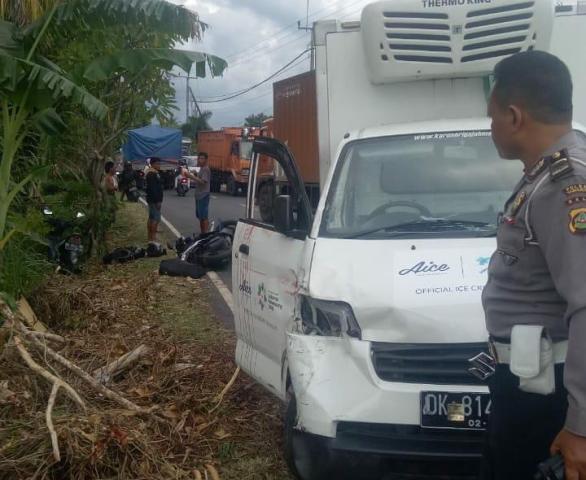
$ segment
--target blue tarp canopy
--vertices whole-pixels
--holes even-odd
[[[140,161],[146,161],[147,158],[154,157],[158,157],[164,160],[177,160],[181,158],[182,154],[182,133],[179,129],[166,128],[156,125],[151,125],[146,127],[130,130],[128,132],[128,140],[123,146],[123,155],[125,160],[133,162]]]

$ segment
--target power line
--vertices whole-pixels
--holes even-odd
[[[240,55],[249,51],[249,50],[256,49],[263,44],[274,40],[291,28],[297,26],[297,22],[288,25],[271,36],[271,37],[243,49],[239,51],[223,56],[223,58],[227,59],[240,56]],[[360,3],[364,3],[366,0],[357,0],[338,9],[335,9],[324,16],[315,19],[312,21],[318,21],[324,19],[328,16],[341,12]],[[315,11],[307,16],[307,22],[309,22],[309,18],[314,17],[319,14],[329,10],[333,7],[329,6]],[[287,33],[278,40],[282,40],[298,33],[298,30]]]
[[[229,94],[226,94],[208,97],[203,97],[203,101],[219,99],[223,100],[229,96],[231,97],[237,94],[243,94],[248,92],[250,90],[247,88],[240,91],[233,92]],[[303,61],[308,60],[304,58],[300,58],[297,62],[290,65],[290,66],[279,71],[278,74],[273,76],[273,79],[300,65]]]
[[[243,100],[241,103],[246,103],[266,97],[273,94],[272,84],[270,85],[268,90],[257,96]],[[303,61],[308,59],[302,58],[294,64],[279,73],[279,76],[295,68],[303,63]],[[224,105],[226,106],[214,107],[214,111],[220,109],[229,108],[233,108],[229,105]],[[205,103],[200,101],[199,103]]]
[[[279,41],[283,41],[289,37],[298,35],[294,38],[274,47],[266,46],[273,52],[305,38],[306,34],[304,31],[300,35],[296,32],[290,32],[279,39]],[[252,59],[265,54],[266,52],[262,51],[262,52],[253,53],[248,55],[242,55],[233,62],[229,64],[228,68],[232,69]],[[340,13],[358,4],[362,3],[366,0],[358,0],[337,10],[330,12],[328,16]],[[361,7],[338,18],[342,19],[362,11],[362,5]],[[260,45],[265,42],[270,42],[274,40],[274,37],[257,44]],[[321,17],[314,20],[318,21],[322,20],[326,17]],[[308,30],[312,30],[311,26]]]
[[[276,76],[296,67],[300,62],[294,65],[294,62],[312,49],[307,49],[301,54],[279,70],[264,80],[248,88],[226,94],[214,96],[205,97],[197,102],[204,104],[218,103],[231,100],[247,93],[270,80]],[[271,51],[275,51],[300,40],[306,35],[302,35],[272,49]],[[359,0],[334,11],[330,14],[341,12],[351,7],[364,2],[364,0]],[[260,55],[260,51],[259,54],[250,56],[234,63],[230,66],[233,68],[238,65],[242,64],[246,60],[251,60]],[[346,18],[361,11],[362,7],[344,15],[340,18]],[[323,8],[307,16],[307,20],[310,16],[314,16],[319,13],[330,9],[328,8]],[[291,32],[280,39],[282,40],[296,32]],[[265,42],[270,41],[275,37],[256,44],[260,45]],[[288,27],[280,31],[284,32]],[[261,95],[261,97],[269,94],[269,92],[265,95]],[[317,19],[320,20],[324,17]]]
[[[301,35],[289,41],[282,44],[276,46],[270,49],[270,54],[285,47],[301,40],[305,40],[306,33],[302,33]],[[246,62],[258,57],[266,54],[266,52],[258,53],[259,54],[252,55],[248,57],[244,57],[241,59],[233,63],[230,68],[234,69],[233,68]]]
[[[275,77],[284,71],[293,64],[304,55],[310,51],[310,49],[306,49],[298,55],[295,58],[265,79],[243,90],[226,94],[226,97],[221,99],[204,101],[201,100],[197,101],[201,104],[205,104],[216,103],[226,101],[235,98],[244,94],[262,85]]]

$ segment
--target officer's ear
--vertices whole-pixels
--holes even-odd
[[[522,109],[515,105],[508,105],[508,114],[509,118],[510,126],[513,132],[517,132],[521,130],[525,122],[525,117],[524,113]]]

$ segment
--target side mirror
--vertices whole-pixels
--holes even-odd
[[[292,229],[293,218],[292,220],[291,196],[287,195],[280,195],[275,198],[274,205],[274,224],[277,231],[285,235],[287,235]]]

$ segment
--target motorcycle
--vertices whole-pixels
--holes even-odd
[[[176,189],[178,196],[180,196],[184,197],[189,191],[189,179],[185,177],[180,177],[177,182],[177,186]]]
[[[201,234],[195,237],[189,238],[180,237],[176,242],[175,247],[177,254],[181,260],[194,264],[198,264],[205,268],[214,269],[221,269],[230,263],[231,259],[232,246],[234,234],[237,222],[233,221],[219,222],[217,224],[213,224],[209,233]]]
[[[58,269],[66,273],[80,273],[82,260],[86,250],[82,233],[82,226],[85,221],[86,215],[80,211],[77,212],[73,220],[67,220],[55,217],[53,212],[50,208],[45,206],[42,210],[46,222],[51,228],[48,238],[48,256],[51,261],[59,265]]]

